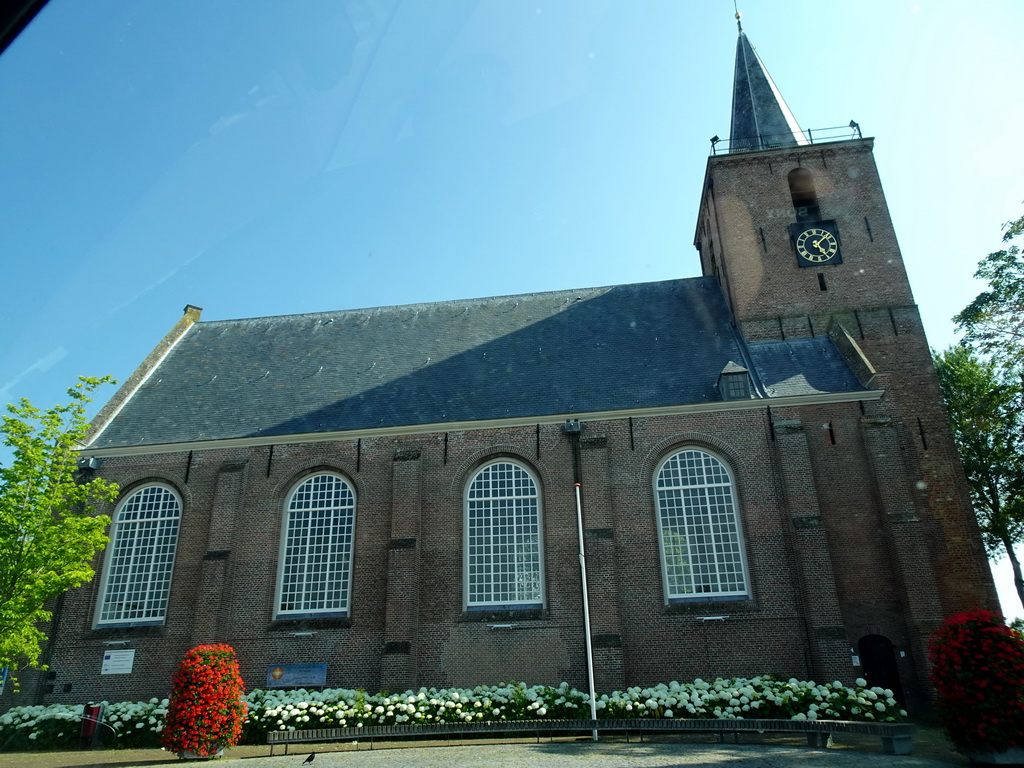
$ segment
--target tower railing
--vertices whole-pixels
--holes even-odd
[[[771,149],[812,145],[818,143],[857,139],[863,138],[859,124],[852,120],[845,126],[802,130],[796,133],[772,134],[722,140],[717,135],[711,138],[711,154],[715,155]]]

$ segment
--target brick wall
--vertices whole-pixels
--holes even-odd
[[[51,703],[165,695],[174,667],[187,648],[202,642],[227,641],[238,651],[247,687],[264,687],[267,664],[326,661],[329,686],[400,689],[425,685],[472,685],[510,680],[586,686],[572,459],[569,441],[558,425],[537,426],[106,459],[100,473],[123,486],[122,498],[147,482],[168,483],[180,494],[184,507],[168,616],[163,627],[96,630],[92,625],[100,578],[67,595],[54,647]],[[903,684],[917,694],[923,663],[919,625],[941,614],[942,584],[927,567],[947,544],[924,495],[917,520],[896,516],[876,476],[879,460],[897,488],[910,484],[916,467],[886,460],[901,429],[895,421],[867,426],[859,403],[589,422],[581,444],[582,490],[598,685],[604,690],[698,677],[767,674],[850,681],[861,673],[850,664],[849,650],[864,633],[884,634],[908,653]],[[652,479],[660,460],[683,446],[696,446],[719,456],[734,472],[751,587],[749,600],[665,605]],[[463,490],[477,467],[494,456],[509,456],[529,467],[539,479],[543,505],[545,605],[540,613],[486,614],[463,611]],[[276,621],[273,610],[285,500],[296,483],[317,468],[343,473],[357,493],[351,616],[343,619]],[[133,675],[99,675],[102,652],[112,647],[137,649]]]

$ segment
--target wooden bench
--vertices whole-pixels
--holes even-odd
[[[368,740],[372,749],[374,739],[391,740],[411,737],[424,738],[452,736],[482,736],[490,734],[531,734],[539,738],[544,734],[603,732],[625,733],[628,742],[631,734],[637,734],[642,742],[644,733],[667,732],[687,732],[718,733],[723,743],[727,734],[752,733],[806,733],[808,746],[828,747],[834,734],[872,735],[881,737],[883,751],[889,754],[907,755],[912,753],[912,736],[914,725],[907,723],[880,723],[828,720],[738,719],[618,719],[548,720],[389,725],[269,731],[266,738],[273,756],[276,745],[284,745],[286,755],[290,744],[354,740]]]

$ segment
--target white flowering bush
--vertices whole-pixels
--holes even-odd
[[[400,693],[369,694],[353,689],[297,690],[255,690],[246,695],[248,712],[241,743],[265,743],[267,732],[336,727],[368,727],[382,725],[577,719],[590,718],[589,695],[563,683],[556,687],[515,683],[464,689],[421,688]],[[766,676],[661,684],[648,688],[634,687],[597,697],[598,718],[712,718],[716,719],[775,718],[803,720],[850,720],[896,722],[906,716],[888,689],[868,688],[861,678],[851,688],[836,682],[826,685],[792,679],[785,681]],[[77,745],[82,706],[53,705],[46,707],[17,707],[0,716],[0,748],[4,750],[66,748]],[[119,747],[156,747],[168,701],[154,698],[148,701],[108,704],[101,736],[105,745]]]
[[[32,750],[76,747],[81,729],[84,706],[55,704],[47,706],[25,706],[12,708],[0,716],[0,751]],[[105,745],[125,748],[157,746],[157,735],[161,729],[168,700],[153,698],[145,702],[129,702],[107,703],[100,735]]]
[[[398,694],[368,695],[361,691],[342,689],[327,689],[323,691],[254,691],[247,696],[250,710],[244,737],[255,742],[264,740],[266,731],[332,727],[358,727],[401,724],[424,724],[545,719],[578,719],[589,716],[589,696],[563,682],[559,687],[533,686],[517,683],[462,689],[423,688]]]
[[[896,722],[906,716],[889,689],[866,688],[866,681],[858,679],[854,688],[844,686],[838,681],[828,685],[820,685],[810,681],[800,681],[794,678],[784,681],[767,676],[751,678],[716,679],[713,683],[698,679],[686,685],[675,682],[647,688],[632,687],[624,691],[600,696],[597,703],[599,717],[641,717],[740,719],[759,718],[809,720],[821,719]]]
[[[5,751],[32,749],[47,749],[63,744],[69,735],[78,733],[83,707],[66,705],[14,707],[0,716],[0,747]]]

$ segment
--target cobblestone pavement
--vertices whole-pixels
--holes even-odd
[[[857,741],[826,750],[803,746],[792,740],[788,743],[730,744],[663,741],[636,743],[561,740],[552,742],[417,746],[413,747],[392,743],[384,745],[350,744],[301,745],[292,747],[291,754],[270,756],[268,747],[240,747],[230,750],[227,757],[209,764],[218,768],[299,768],[313,749],[317,753],[310,768],[383,768],[393,766],[422,768],[674,768],[678,766],[720,766],[734,768],[947,768],[951,765],[966,766],[968,761],[950,751],[942,741],[924,738],[910,756],[881,755],[877,739]],[[0,754],[0,768],[146,768],[163,765],[187,765],[161,750],[79,752]]]
[[[569,765],[590,768],[671,768],[678,766],[727,766],[731,768],[789,768],[793,766],[809,768],[878,768],[893,766],[912,768],[944,768],[949,764],[922,757],[910,756],[896,757],[850,750],[817,750],[804,747],[781,746],[669,744],[620,744],[553,743],[534,745],[515,745],[463,746],[325,753],[317,753],[312,768],[379,768],[396,765],[424,768],[564,768]],[[301,765],[308,755],[296,754],[283,757],[264,758],[258,761],[259,768],[283,768]],[[223,768],[254,768],[247,760],[230,760],[223,763]]]

